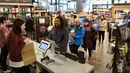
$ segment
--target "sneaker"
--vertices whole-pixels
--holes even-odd
[[[10,73],[12,71],[10,70],[7,70],[2,72],[6,73]]]

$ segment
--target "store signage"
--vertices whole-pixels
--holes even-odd
[[[14,3],[32,3],[32,0],[0,0],[0,2],[2,2],[7,3],[5,2]]]
[[[113,2],[113,4],[130,4],[130,0],[112,0]]]
[[[116,9],[115,14],[118,13],[123,13],[123,10],[117,10]]]

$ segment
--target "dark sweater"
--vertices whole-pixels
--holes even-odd
[[[25,42],[22,40],[20,40],[20,36],[19,38],[13,31],[11,31],[8,38],[7,43],[7,45],[9,53],[9,59],[14,62],[19,62],[23,61],[21,53],[22,50],[25,45]]]
[[[51,31],[49,33],[49,39],[54,40],[52,41],[56,41],[55,42],[59,48],[58,51],[62,52],[66,52],[67,50],[67,46],[69,38],[69,32],[66,28],[62,28],[58,29],[54,27],[53,27]]]
[[[27,27],[25,28],[27,32],[33,32],[34,30],[34,21],[32,19],[28,19],[26,22],[25,26]]]

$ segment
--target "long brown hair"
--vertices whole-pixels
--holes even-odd
[[[20,37],[20,40],[23,40],[22,31],[21,26],[26,22],[22,19],[18,18],[19,19],[15,19],[13,25],[13,31],[16,35]]]

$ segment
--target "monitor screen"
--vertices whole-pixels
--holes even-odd
[[[42,42],[39,47],[40,49],[46,51],[47,50],[49,45],[46,43]]]
[[[45,22],[45,18],[39,18],[39,22],[40,24],[44,24]]]

